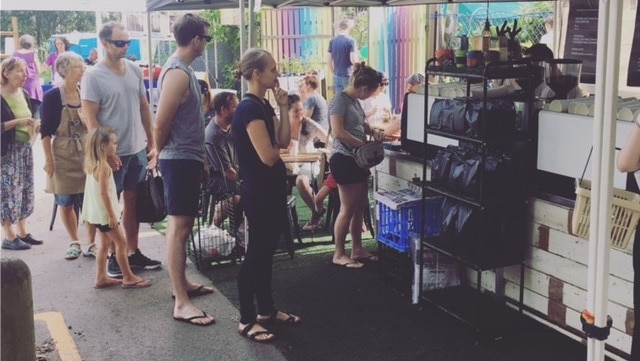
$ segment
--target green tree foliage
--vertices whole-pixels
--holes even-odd
[[[522,14],[520,27],[522,28],[521,33],[517,36],[522,46],[528,47],[538,42],[540,38],[540,36],[544,34],[545,25],[544,24],[547,16],[552,16],[554,9],[553,10],[554,2],[542,1],[530,2],[521,4],[521,14]]]
[[[218,82],[218,86],[222,88],[235,89],[239,89],[239,82],[234,78],[233,73],[235,69],[235,61],[239,60],[241,56],[240,51],[240,31],[238,26],[226,25],[221,25],[221,14],[220,10],[206,10],[201,14],[211,25],[209,32],[214,38],[219,47],[226,46],[230,49],[231,55],[230,59],[219,59],[219,69],[222,69],[221,74],[216,74]]]
[[[56,11],[2,11],[0,14],[0,23],[3,31],[11,31],[11,17],[14,16],[18,18],[19,35],[28,34],[34,36],[41,58],[44,58],[49,52],[47,41],[54,34],[68,33],[73,31],[84,32],[91,32],[95,31],[95,12]]]

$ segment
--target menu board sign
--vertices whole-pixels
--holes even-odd
[[[635,24],[635,29],[629,63],[627,85],[630,86],[640,86],[640,3],[637,7],[636,19]]]
[[[570,4],[565,45],[564,57],[572,59],[581,59],[583,62],[580,82],[594,84],[595,80],[597,49],[598,9],[598,1],[572,0]]]

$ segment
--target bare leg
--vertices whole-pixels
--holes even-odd
[[[187,280],[185,271],[186,263],[186,255],[185,244],[194,223],[194,218],[187,216],[179,216],[169,215],[166,232],[168,267],[175,299],[173,314],[174,318],[186,319],[195,316],[199,316],[204,313],[192,303],[187,294],[187,290],[193,285]],[[214,318],[209,316],[191,320],[191,323],[208,324],[214,322]]]
[[[325,198],[333,191],[329,187],[323,186],[319,189],[319,190],[315,197],[314,201],[314,205],[317,212],[324,208],[324,202]]]
[[[115,250],[116,259],[121,270],[123,275],[122,281],[123,285],[130,285],[143,282],[144,280],[133,273],[129,265],[126,248],[127,244],[124,233],[123,229],[120,225],[118,227],[109,231],[107,235],[113,243]]]
[[[361,196],[364,183],[340,185],[338,187],[341,204],[338,216],[337,216],[334,228],[335,242],[335,250],[332,263],[342,265],[351,263],[354,268],[361,267],[362,264],[354,262],[350,257],[346,255],[345,246],[346,236],[350,228],[354,241],[361,238],[357,233],[361,233],[360,229],[354,230],[351,225],[354,217],[359,218],[362,223],[362,203]]]
[[[12,224],[8,219],[7,219],[2,218],[2,225],[5,237],[8,241],[12,241],[16,238],[16,234],[13,229]]]
[[[26,228],[27,222],[26,218],[22,218],[24,219],[20,219],[17,224],[17,234],[22,237],[26,236],[28,233]]]
[[[350,230],[352,237],[352,245],[351,258],[354,259],[368,258],[372,255],[362,247],[362,240],[364,213],[366,207],[368,207],[368,181],[361,184],[359,200],[360,207],[352,219],[350,226]]]
[[[308,177],[303,175],[298,175],[296,178],[296,187],[298,188],[300,196],[308,207],[314,214],[316,213],[314,203],[314,199],[313,190],[310,184],[310,181]]]
[[[136,193],[132,191],[125,191],[122,192],[123,198],[123,208],[122,221],[126,237],[127,245],[126,254],[134,254],[138,248],[138,239],[139,225],[136,214]],[[117,264],[121,264],[119,260]]]
[[[101,232],[100,234],[101,244],[97,246],[96,259],[96,279],[94,287],[97,288],[103,288],[118,284],[122,283],[120,280],[108,277],[107,272],[107,255],[108,251],[112,246],[112,241],[106,234]],[[94,231],[96,226],[93,226]]]
[[[73,206],[58,206],[60,213],[62,222],[71,240],[71,241],[75,241],[79,240],[78,233],[78,229],[77,216]]]

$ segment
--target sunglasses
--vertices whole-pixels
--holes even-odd
[[[381,83],[383,86],[388,86],[389,84],[389,82],[385,82]]]
[[[106,39],[107,42],[114,45],[119,48],[122,48],[131,44],[131,40],[116,40]]]
[[[200,35],[199,37],[207,42],[207,43],[212,41],[212,36],[206,35]]]

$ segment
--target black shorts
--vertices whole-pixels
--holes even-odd
[[[367,180],[370,175],[369,169],[363,169],[357,165],[354,158],[340,153],[334,153],[330,159],[330,167],[331,173],[337,184],[342,185],[354,184],[361,183]]]
[[[187,216],[196,217],[198,214],[198,208],[200,192],[200,187],[203,174],[203,163],[195,160],[168,160],[160,159],[159,164],[163,180],[165,195],[167,202],[167,214],[177,216]]]

